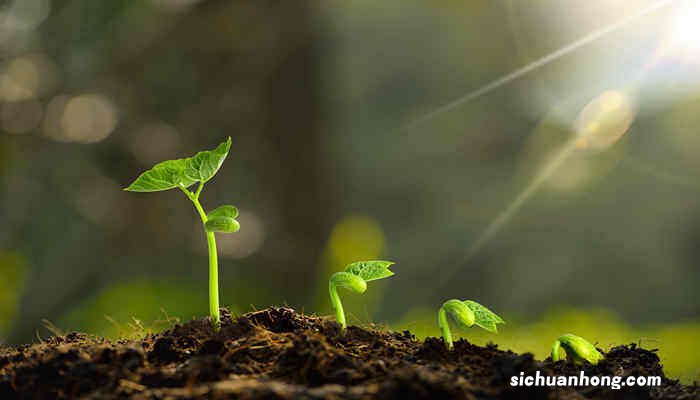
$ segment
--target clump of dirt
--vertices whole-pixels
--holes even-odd
[[[656,352],[630,345],[612,348],[600,364],[579,366],[563,362],[538,361],[529,353],[521,354],[500,350],[494,345],[480,347],[463,340],[456,341],[454,351],[447,351],[441,339],[431,338],[420,342],[409,331],[397,332],[350,327],[343,335],[335,322],[316,317],[301,315],[289,308],[274,307],[233,318],[226,310],[222,310],[222,323],[220,331],[213,330],[208,319],[194,320],[140,340],[110,341],[78,333],[52,338],[41,343],[0,350],[0,399],[114,399],[118,398],[151,399],[496,399],[548,398],[582,399],[591,398],[700,399],[700,391],[696,385],[686,386],[665,377]],[[661,376],[663,380],[661,387],[639,387],[614,390],[608,387],[514,387],[509,384],[512,376],[526,375],[579,375],[582,370],[589,376]]]

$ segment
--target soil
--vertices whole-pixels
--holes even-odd
[[[498,349],[495,345],[480,347],[463,340],[456,341],[454,351],[447,351],[441,339],[431,338],[420,342],[409,331],[399,332],[350,326],[343,335],[335,322],[318,317],[301,315],[289,308],[275,307],[234,317],[222,309],[222,326],[218,332],[212,329],[208,319],[197,319],[143,339],[113,341],[77,333],[53,337],[41,343],[0,349],[0,399],[123,399],[413,399],[514,399],[529,398],[576,399],[599,398],[630,399],[699,399],[700,391],[697,385],[684,385],[665,377],[656,352],[632,345],[614,347],[607,354],[597,366],[535,360],[531,353],[519,354]],[[555,388],[537,387],[517,388],[510,386],[510,377],[523,371],[527,376],[538,371],[543,375],[579,375],[582,369],[589,376],[619,375],[662,376],[662,387],[630,387],[617,390],[601,387]]]

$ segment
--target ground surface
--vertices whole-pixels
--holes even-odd
[[[227,312],[223,313],[221,330],[215,333],[206,319],[195,320],[137,341],[109,341],[77,333],[52,338],[42,343],[0,350],[0,399],[30,398],[35,399],[71,398],[104,399],[120,398],[159,399],[239,398],[244,399],[443,399],[561,398],[568,399],[605,398],[700,399],[698,386],[685,386],[665,378],[660,388],[624,388],[617,390],[602,388],[514,388],[509,385],[510,377],[519,373],[532,374],[537,370],[546,375],[579,374],[582,367],[588,375],[664,375],[656,353],[630,345],[613,348],[597,366],[576,366],[562,362],[556,363],[536,361],[531,354],[517,354],[491,347],[479,347],[462,340],[455,343],[455,351],[447,353],[441,340],[430,338],[423,342],[417,340],[408,332],[379,331],[350,327],[345,335],[340,335],[337,323],[316,317],[303,316],[288,308],[270,308],[233,319]]]

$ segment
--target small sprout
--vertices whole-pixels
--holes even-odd
[[[605,357],[595,348],[595,346],[586,340],[578,336],[571,334],[564,334],[557,339],[552,346],[551,357],[553,362],[559,361],[568,358],[572,360],[577,364],[581,364],[587,360],[590,364],[595,365]]]
[[[241,225],[234,219],[238,216],[238,211],[235,206],[224,205],[206,213],[199,200],[204,184],[210,180],[218,171],[229,152],[231,144],[230,136],[226,142],[221,143],[216,149],[209,151],[201,151],[192,157],[166,161],[157,164],[149,170],[144,172],[124,190],[135,192],[154,192],[178,188],[188,197],[193,204],[201,219],[206,233],[209,255],[209,291],[210,313],[212,323],[218,328],[220,321],[218,279],[218,264],[215,237],[215,232],[230,233],[238,231]],[[193,192],[187,188],[198,183],[197,189]]]
[[[357,293],[365,293],[368,281],[376,280],[386,278],[395,274],[388,268],[394,263],[387,261],[360,261],[348,265],[343,272],[334,273],[329,280],[329,292],[332,305],[336,316],[336,320],[341,326],[344,331],[347,328],[344,310],[337,291],[337,287],[343,287]]]
[[[497,333],[497,324],[506,322],[502,318],[485,307],[476,302],[469,300],[462,301],[456,299],[452,299],[445,302],[440,309],[438,313],[438,324],[445,342],[450,351],[454,347],[451,333],[448,322],[448,315],[460,326],[466,328],[476,325],[492,333]]]

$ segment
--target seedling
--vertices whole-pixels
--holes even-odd
[[[444,302],[438,313],[438,324],[442,335],[448,349],[452,350],[454,346],[447,316],[449,315],[460,327],[467,328],[476,325],[490,332],[497,333],[497,324],[506,322],[502,318],[485,307],[476,302],[469,300],[463,300],[452,299]]]
[[[348,265],[343,272],[334,273],[329,280],[329,292],[332,305],[336,316],[336,320],[341,326],[344,331],[346,328],[346,322],[344,310],[337,291],[337,287],[343,287],[360,294],[365,292],[367,287],[367,282],[389,277],[395,274],[388,268],[394,263],[387,261],[360,261]]]
[[[211,320],[215,327],[219,327],[220,323],[218,277],[218,265],[215,232],[230,233],[238,231],[240,226],[236,219],[238,212],[236,207],[229,205],[224,205],[206,213],[199,200],[205,183],[209,181],[217,173],[228,154],[231,144],[230,136],[226,141],[213,150],[200,152],[193,156],[188,158],[165,161],[157,164],[151,169],[144,172],[124,190],[135,192],[156,192],[177,188],[181,190],[193,204],[202,221],[207,238],[209,258],[209,300]],[[192,191],[187,188],[198,183],[196,190]]]
[[[597,350],[593,344],[578,336],[571,334],[564,334],[557,339],[552,346],[551,355],[552,361],[554,362],[566,359],[567,357],[572,360],[577,364],[580,364],[587,361],[593,365],[595,365],[605,357]]]

